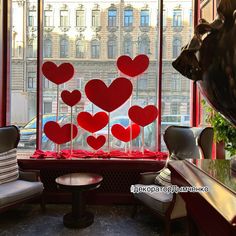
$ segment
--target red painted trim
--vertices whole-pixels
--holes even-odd
[[[157,102],[159,111],[159,115],[157,121],[157,140],[156,138],[157,144],[157,150],[160,151],[161,149],[161,126],[162,108],[162,52],[163,34],[163,0],[160,0],[159,3],[159,46],[159,52],[158,71],[158,100]]]
[[[43,1],[39,0],[38,1],[38,24],[37,31],[38,35],[37,40],[37,134],[36,132],[37,138],[36,145],[36,149],[41,149],[42,131],[42,104],[43,100],[42,85],[42,73],[41,69],[43,61],[42,42],[43,44]]]
[[[0,23],[1,21],[0,29],[1,27],[0,36],[1,37],[0,42],[1,46],[0,47],[0,58],[1,62],[0,67],[0,74],[1,78],[0,83],[0,126],[5,126],[9,124],[10,116],[10,109],[9,111],[10,103],[10,44],[11,42],[10,33],[11,28],[10,27],[11,5],[11,1],[1,1],[1,8],[2,10]]]

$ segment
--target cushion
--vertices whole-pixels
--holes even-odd
[[[18,166],[17,161],[17,152],[16,148],[9,151],[2,153],[0,153],[0,184],[2,184],[13,181],[17,180],[19,176]]]
[[[155,192],[151,193],[147,192],[141,192],[137,193],[134,193],[134,196],[140,200],[146,205],[155,211],[164,216],[169,207],[171,203],[173,198],[173,194],[172,193],[160,192]],[[148,185],[135,184],[137,185],[133,185],[138,188],[144,186],[146,187]],[[155,185],[150,185],[148,186],[151,188],[153,186],[155,187]]]
[[[43,184],[40,182],[32,182],[21,180],[18,180],[14,181],[6,183],[0,185],[0,207],[3,206],[13,203],[20,200],[26,199],[38,194],[42,193],[43,189]]]
[[[163,186],[170,186],[171,184],[171,172],[168,168],[164,168],[164,170],[163,168],[157,176],[156,176],[155,180],[155,184]]]

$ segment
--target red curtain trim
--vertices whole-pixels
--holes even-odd
[[[61,152],[57,153],[58,152],[48,151],[36,150],[32,156],[29,158],[36,159],[44,159],[49,158],[60,159],[81,158],[95,158],[108,159],[112,158],[133,159],[143,159],[162,160],[166,160],[169,153],[165,152],[154,152],[149,150],[145,150],[143,155],[141,151],[132,151],[132,153],[127,153],[117,150],[111,151],[110,154],[101,150],[94,152],[82,150],[73,150],[72,155],[70,154],[70,150],[62,150]]]

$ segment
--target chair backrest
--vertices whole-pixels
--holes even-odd
[[[174,154],[180,159],[190,158],[195,159],[201,158],[210,159],[212,155],[213,132],[213,128],[209,127],[196,127],[174,126],[169,126],[165,131],[164,136],[164,140],[169,151],[170,155]]]
[[[0,153],[2,153],[10,150],[17,147],[18,144],[20,139],[20,134],[19,130],[16,126],[12,125],[8,126],[2,127],[0,127]]]

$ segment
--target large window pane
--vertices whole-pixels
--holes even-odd
[[[190,12],[192,12],[192,1],[181,1],[173,5],[173,1],[164,0],[165,9],[163,17],[163,53],[162,96],[162,122],[161,133],[163,134],[165,129],[170,125],[183,125],[187,126],[190,125],[190,80],[187,79],[174,70],[171,64],[174,59],[179,55],[183,46],[187,44],[193,33],[192,28],[192,19],[190,22]],[[161,146],[163,151],[167,149],[162,138]]]

